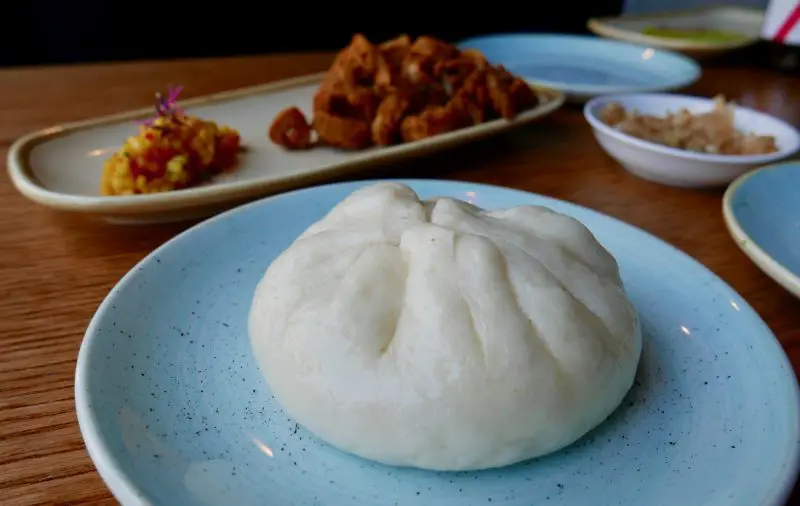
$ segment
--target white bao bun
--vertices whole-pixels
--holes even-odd
[[[256,290],[248,323],[254,354],[273,394],[289,414],[321,439],[345,451],[386,464],[437,470],[473,470],[502,466],[539,456],[569,445],[604,420],[617,407],[633,383],[642,345],[638,320],[624,290],[616,261],[578,220],[535,205],[487,212],[462,201],[445,198],[422,201],[409,187],[396,183],[381,183],[355,191],[310,228],[271,264]]]

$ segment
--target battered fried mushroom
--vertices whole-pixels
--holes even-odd
[[[268,136],[274,143],[292,150],[301,150],[310,148],[312,145],[312,128],[301,111],[296,107],[290,107],[278,113],[269,129]]]

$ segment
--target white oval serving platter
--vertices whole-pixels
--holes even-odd
[[[133,222],[174,221],[205,216],[254,198],[338,177],[381,164],[426,155],[500,133],[536,120],[558,109],[564,103],[564,95],[559,91],[537,88],[541,104],[510,121],[501,119],[411,143],[350,152],[326,148],[289,152],[271,142],[267,136],[267,130],[274,116],[285,107],[296,105],[306,112],[310,112],[312,98],[324,74],[306,76],[182,101],[178,104],[188,113],[236,128],[240,132],[244,149],[236,171],[218,176],[209,183],[202,186],[165,193],[125,196],[100,196],[99,185],[103,163],[128,137],[135,134],[140,120],[152,114],[152,107],[53,127],[31,133],[19,139],[11,146],[8,156],[8,171],[15,186],[24,196],[42,205],[61,210],[99,215],[112,221]]]

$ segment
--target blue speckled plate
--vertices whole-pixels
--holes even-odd
[[[772,165],[742,175],[729,186],[723,200],[723,212],[728,229],[737,244],[759,268],[796,296],[800,298],[800,161]]]
[[[541,203],[582,220],[618,259],[628,291],[640,314],[645,338],[637,383],[618,410],[605,423],[568,449],[521,465],[486,472],[438,473],[381,466],[340,452],[315,439],[286,416],[271,395],[252,357],[245,326],[252,292],[268,264],[308,226],[363,182],[317,187],[273,197],[224,213],[187,231],[155,251],[126,275],[107,297],[89,326],[79,356],[76,377],[76,403],[81,430],[96,466],[115,495],[125,505],[389,506],[554,505],[676,506],[680,504],[732,506],[777,505],[790,491],[798,469],[798,388],[792,368],[770,330],[733,290],[694,260],[640,230],[584,208],[524,192],[460,182],[406,180],[423,196],[456,196],[489,208]]]
[[[675,90],[687,86],[697,80],[701,74],[701,67],[690,58],[671,51],[587,36],[547,34],[515,34],[486,36],[469,39],[460,43],[459,47],[478,49],[494,64],[502,64],[510,71],[540,85],[563,90],[571,100],[585,100],[597,95]]]

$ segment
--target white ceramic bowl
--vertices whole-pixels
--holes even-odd
[[[683,108],[693,113],[705,112],[713,108],[713,99],[671,94],[632,94],[599,97],[589,101],[584,108],[584,114],[601,146],[628,171],[642,178],[667,185],[690,188],[716,187],[726,185],[750,169],[786,158],[800,149],[800,131],[785,122],[767,114],[739,106],[735,106],[735,124],[738,129],[763,135],[774,135],[779,148],[779,152],[763,155],[721,155],[697,153],[665,146],[636,138],[603,123],[600,118],[601,111],[608,103],[618,102],[628,110],[635,109],[643,114],[663,116],[670,111],[676,112]]]

